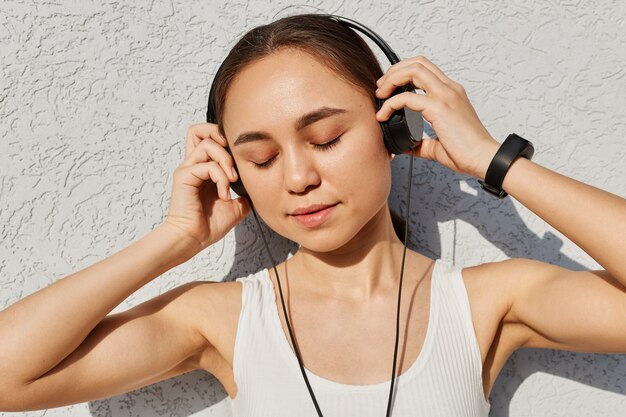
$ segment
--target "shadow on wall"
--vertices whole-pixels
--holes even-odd
[[[484,238],[510,258],[520,257],[540,260],[574,270],[583,270],[587,268],[560,252],[563,242],[559,237],[549,232],[539,238],[527,227],[512,203],[511,197],[500,200],[483,191],[474,179],[460,175],[432,161],[416,159],[414,163],[413,183],[408,247],[430,258],[441,258],[442,248],[438,223],[460,220],[474,227]],[[511,399],[523,381],[535,372],[549,373],[603,390],[621,393],[626,390],[626,355],[616,355],[580,353],[555,350],[523,349],[512,354],[497,379],[490,396],[491,417],[508,417]],[[232,416],[227,395],[220,382],[206,371],[198,370],[121,395],[89,403],[90,412],[94,417],[167,416]],[[223,281],[229,281],[271,267],[271,261],[259,236],[254,216],[250,215],[235,228],[236,251],[233,263]],[[406,196],[408,157],[399,155],[393,163],[393,186],[389,201],[390,207],[403,217],[406,209]],[[272,232],[263,224],[273,256],[277,263],[282,262],[299,248],[296,244]],[[465,265],[462,259],[451,259],[456,263]],[[584,376],[574,370],[585,369]],[[461,245],[455,237],[454,247]],[[470,189],[463,184],[466,180]]]

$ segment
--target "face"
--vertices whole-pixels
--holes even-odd
[[[247,66],[239,73],[229,87],[224,105],[223,121],[224,131],[241,179],[260,216],[274,231],[310,250],[321,252],[333,251],[354,240],[376,214],[385,209],[391,185],[390,156],[384,145],[380,126],[375,117],[375,107],[367,94],[343,79],[308,54],[295,50],[283,50]],[[315,204],[334,205],[329,209],[307,216],[296,216],[295,211]]]

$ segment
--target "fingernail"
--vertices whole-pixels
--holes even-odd
[[[231,168],[232,172],[232,177],[235,181],[236,180],[238,176],[237,175],[236,169],[233,167]]]

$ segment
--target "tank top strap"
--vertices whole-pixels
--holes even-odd
[[[276,339],[275,331],[272,321],[273,286],[266,268],[245,277],[236,278],[236,281],[242,284],[241,300],[242,304],[238,322],[237,334],[235,342],[233,360],[233,374],[236,382],[245,380],[245,376],[250,374],[250,369],[244,371],[243,366],[250,366],[250,355],[260,355],[262,359],[270,360],[265,354],[273,351],[266,346]],[[261,365],[264,361],[255,361],[256,365]]]
[[[267,269],[263,269],[244,277],[237,278],[236,281],[242,283],[242,307],[247,307],[241,311],[243,312],[250,313],[254,310],[262,307],[269,297],[273,297],[273,289],[271,281],[269,278],[269,273]]]
[[[472,343],[471,344],[475,357],[481,365],[482,360],[481,359],[477,336],[474,327],[468,293],[462,274],[463,267],[447,261],[447,265],[449,269],[449,274],[445,274],[445,276],[449,277],[449,282],[452,288],[457,301],[467,334]]]
[[[454,263],[450,260],[440,260],[440,268],[435,281],[436,290],[440,295],[441,324],[440,333],[442,340],[446,340],[449,345],[450,353],[453,358],[452,362],[458,361],[459,366],[463,363],[465,368],[469,370],[469,374],[464,375],[466,387],[472,387],[475,396],[484,408],[489,409],[490,405],[484,397],[482,386],[482,360],[477,335],[474,327],[468,293],[462,274],[463,267]]]

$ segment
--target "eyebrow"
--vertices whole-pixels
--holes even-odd
[[[334,115],[346,113],[348,110],[337,108],[333,108],[325,106],[312,111],[299,117],[294,124],[296,131],[299,131],[312,124],[320,120],[330,117]],[[238,136],[234,143],[234,146],[249,142],[269,139],[272,137],[269,133],[261,131],[244,132]]]

